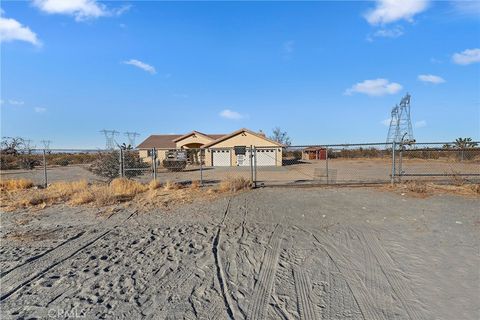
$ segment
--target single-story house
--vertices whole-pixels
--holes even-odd
[[[250,146],[257,148],[257,166],[282,166],[282,149],[283,145],[266,137],[262,132],[259,133],[243,128],[228,134],[207,134],[195,131],[182,135],[151,135],[136,147],[140,150],[140,157],[147,161],[151,161],[151,152],[154,147],[157,153],[157,158],[160,164],[166,157],[168,151],[183,149],[192,149],[193,153],[197,153],[201,150],[203,157],[203,164],[206,166],[250,166]]]
[[[302,159],[305,160],[325,160],[326,158],[326,149],[323,147],[319,147],[314,146],[303,149],[302,155]]]

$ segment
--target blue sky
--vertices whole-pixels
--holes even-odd
[[[480,2],[416,1],[326,2],[116,2],[37,0],[30,2],[3,1],[0,25],[1,45],[1,136],[20,136],[32,139],[38,147],[42,139],[52,140],[52,147],[103,147],[105,142],[98,130],[138,131],[141,140],[154,133],[184,133],[195,129],[207,133],[227,133],[242,127],[270,132],[276,125],[287,131],[295,144],[307,144],[386,141],[390,111],[407,91],[412,95],[412,118],[416,141],[448,141],[461,136],[480,139]],[[122,134],[118,139],[122,143],[126,139]]]

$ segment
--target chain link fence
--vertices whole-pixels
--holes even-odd
[[[478,182],[480,179],[480,149],[477,142],[472,142],[467,145],[458,145],[454,143],[427,143],[399,144],[397,149],[394,169],[396,180],[399,182],[407,180],[425,180],[450,183],[466,182]]]
[[[146,183],[153,180],[186,184],[196,181],[204,185],[216,184],[227,179],[242,178],[253,182],[258,186],[281,185],[315,185],[360,184],[404,182],[410,180],[435,181],[445,183],[480,183],[480,149],[477,142],[471,142],[467,145],[460,145],[453,143],[388,144],[384,143],[321,145],[278,147],[249,147],[194,149],[140,149],[92,150],[70,149],[33,149],[15,154],[1,154],[1,180],[23,178],[31,180],[38,185],[45,186],[52,182],[85,180],[89,182],[106,182],[118,177],[124,177],[141,181]]]

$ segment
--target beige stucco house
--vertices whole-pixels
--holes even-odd
[[[140,150],[140,156],[146,161],[151,161],[151,152],[154,147],[157,153],[157,158],[161,164],[169,150],[180,149],[193,149],[200,153],[200,148],[203,155],[203,162],[205,166],[250,166],[250,147],[255,147],[257,156],[256,159],[257,166],[282,166],[282,149],[283,145],[266,137],[265,134],[256,132],[243,128],[228,134],[205,134],[197,131],[193,131],[184,135],[152,135],[136,147]]]

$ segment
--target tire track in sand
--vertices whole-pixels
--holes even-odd
[[[352,262],[339,251],[335,245],[323,235],[312,233],[312,235],[324,250],[344,278],[361,312],[364,319],[372,319],[387,320],[377,304],[370,294],[365,285],[355,270],[356,267],[352,267]]]
[[[280,251],[280,246],[282,241],[281,236],[283,232],[283,228],[281,225],[277,225],[270,239],[265,256],[260,269],[258,281],[255,284],[254,291],[252,297],[251,303],[248,310],[248,319],[254,320],[266,318],[266,311],[273,287]]]
[[[16,268],[1,278],[2,286],[2,294],[0,298],[0,301],[5,300],[21,288],[45,274],[45,273],[59,264],[71,258],[84,249],[88,247],[108,234],[119,224],[125,222],[138,212],[134,211],[125,219],[117,223],[113,223],[102,232],[99,234],[94,230],[86,232],[77,237],[72,238],[61,246],[59,246],[38,258],[31,261]]]
[[[394,293],[396,295],[407,314],[409,319],[416,320],[424,319],[423,315],[414,307],[412,302],[417,300],[414,298],[409,296],[409,288],[405,285],[404,280],[400,277],[399,270],[395,265],[396,264],[380,243],[378,238],[374,236],[371,232],[365,233],[360,231],[356,231],[360,238],[366,248],[371,251]]]
[[[300,319],[310,320],[314,320],[318,319],[312,299],[312,286],[308,276],[302,269],[294,268],[293,273],[295,284],[295,288],[297,296],[297,300]]]
[[[224,223],[228,214],[231,202],[231,198],[229,198],[227,204],[221,223],[219,224],[217,233],[214,239],[212,247],[212,251],[214,256],[215,264],[217,272],[217,276],[220,286],[226,309],[228,314],[231,319],[235,319],[234,311],[232,301],[231,303],[231,298],[229,294],[225,276],[225,272],[223,269],[221,258],[219,252],[219,246],[221,235],[221,230]]]

